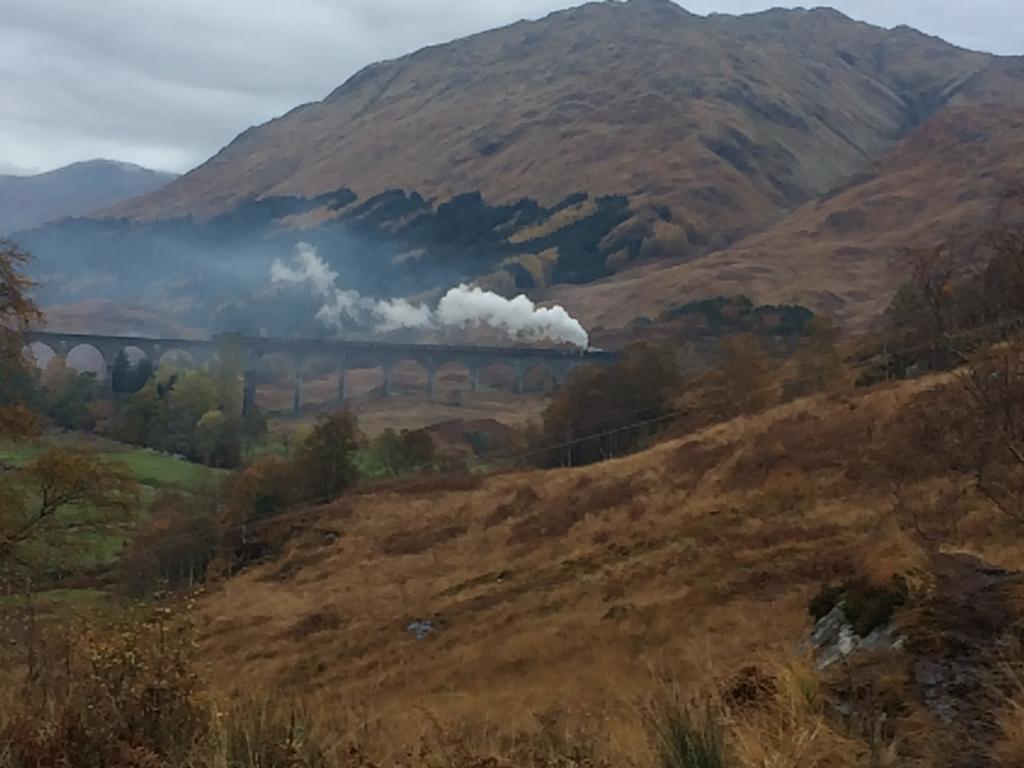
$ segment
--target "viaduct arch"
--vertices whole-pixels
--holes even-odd
[[[293,374],[293,411],[298,412],[302,405],[302,370],[305,362],[314,358],[328,358],[335,361],[339,375],[338,400],[344,402],[347,398],[346,374],[352,370],[381,368],[384,372],[384,396],[393,394],[392,377],[397,364],[409,361],[419,364],[427,373],[427,395],[433,400],[439,370],[452,362],[468,370],[473,391],[480,390],[480,371],[495,365],[504,365],[511,369],[516,393],[523,393],[526,372],[542,365],[556,382],[562,382],[574,368],[587,364],[610,364],[618,358],[614,353],[604,351],[492,346],[408,344],[317,339],[278,339],[225,334],[206,340],[184,340],[180,339],[57,333],[34,331],[24,335],[26,345],[38,343],[47,346],[58,356],[65,357],[74,349],[86,345],[95,348],[102,355],[108,376],[118,355],[129,348],[138,349],[155,364],[170,352],[185,353],[200,366],[210,365],[222,344],[240,346],[245,353],[243,407],[248,408],[256,401],[256,367],[262,358],[269,355],[282,356],[287,360]]]

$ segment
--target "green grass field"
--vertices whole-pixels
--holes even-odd
[[[145,517],[158,493],[164,490],[188,492],[201,490],[220,481],[228,472],[196,465],[184,460],[93,436],[69,434],[49,434],[38,440],[18,443],[0,442],[0,464],[22,466],[52,447],[76,448],[92,452],[108,461],[124,464],[132,473],[140,485],[140,499],[138,508],[130,519],[112,522],[101,532],[94,530],[75,530],[75,525],[92,514],[89,508],[67,508],[59,513],[62,523],[64,544],[56,548],[43,543],[32,556],[51,572],[59,570],[78,571],[106,567],[116,562],[138,519]]]
[[[123,453],[105,454],[112,461],[119,461],[128,466],[142,485],[156,489],[196,490],[212,482],[216,482],[227,474],[225,471],[207,468],[179,459],[140,449],[136,449]]]
[[[178,458],[96,437],[61,434],[44,437],[40,440],[20,443],[0,442],[0,462],[17,466],[29,462],[50,447],[67,447],[91,451],[112,462],[118,462],[127,466],[142,486],[154,490],[168,489],[190,491],[218,481],[226,475],[227,471],[207,468]]]

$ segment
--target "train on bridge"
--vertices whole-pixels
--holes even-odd
[[[511,370],[516,391],[522,393],[527,373],[541,365],[556,382],[562,382],[571,370],[584,364],[611,364],[616,358],[615,353],[601,350],[508,346],[442,345],[318,339],[280,339],[224,334],[205,340],[61,333],[33,330],[25,335],[26,344],[39,350],[38,345],[65,359],[77,350],[90,347],[99,354],[104,364],[103,376],[108,376],[118,355],[134,351],[135,357],[144,356],[157,365],[170,355],[185,359],[197,366],[209,365],[227,345],[243,350],[245,362],[243,403],[248,407],[255,402],[258,363],[270,355],[285,357],[294,373],[294,409],[297,413],[302,405],[303,370],[308,361],[327,358],[333,361],[339,374],[338,399],[343,403],[347,398],[347,381],[350,370],[383,369],[384,395],[391,395],[394,369],[401,364],[412,361],[422,367],[427,373],[427,396],[433,400],[437,377],[442,368],[459,365],[467,372],[473,391],[480,389],[480,372],[494,366],[505,366]]]

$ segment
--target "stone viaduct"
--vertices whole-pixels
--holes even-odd
[[[525,373],[539,366],[543,367],[556,382],[562,382],[572,369],[585,364],[609,364],[617,358],[614,353],[595,350],[576,350],[522,347],[408,344],[317,339],[277,339],[224,334],[209,340],[195,340],[59,333],[36,331],[25,334],[26,344],[47,346],[55,355],[65,358],[78,348],[93,348],[102,356],[107,377],[121,351],[137,350],[156,366],[168,355],[183,355],[200,368],[214,361],[223,345],[242,345],[246,362],[244,376],[244,402],[247,407],[254,402],[258,378],[257,369],[260,359],[273,355],[287,359],[293,372],[294,386],[293,406],[296,413],[302,406],[303,366],[313,359],[331,359],[339,373],[338,400],[345,402],[348,371],[362,369],[383,369],[384,396],[392,395],[392,376],[397,365],[410,361],[419,364],[427,373],[427,396],[433,399],[439,369],[456,363],[467,371],[474,392],[480,388],[480,372],[493,366],[504,366],[511,370],[517,393],[522,393]]]

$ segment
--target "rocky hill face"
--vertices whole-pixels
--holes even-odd
[[[198,302],[231,325],[252,311],[224,301],[238,295],[240,271],[249,294],[265,279],[268,262],[301,240],[313,242],[347,286],[381,296],[424,294],[466,280],[506,294],[522,291],[562,301],[594,322],[616,326],[693,298],[749,293],[754,300],[802,303],[858,325],[885,303],[902,278],[897,249],[986,213],[1005,186],[1024,93],[1021,61],[966,51],[908,28],[880,29],[829,10],[774,10],[746,16],[694,16],[668,0],[593,3],[370,66],[325,98],[241,134],[212,159],[169,185],[109,209],[105,219],[40,230],[27,237],[61,302],[98,298],[81,286],[114,285],[109,276],[133,272],[129,299],[160,298],[180,309]],[[69,283],[72,262],[98,273]],[[113,286],[102,298],[120,298]]]
[[[151,170],[129,164],[105,160],[94,160],[74,164],[49,172],[31,176],[0,175],[0,234],[8,234],[69,216],[81,216],[157,189],[173,180],[176,175]]]

